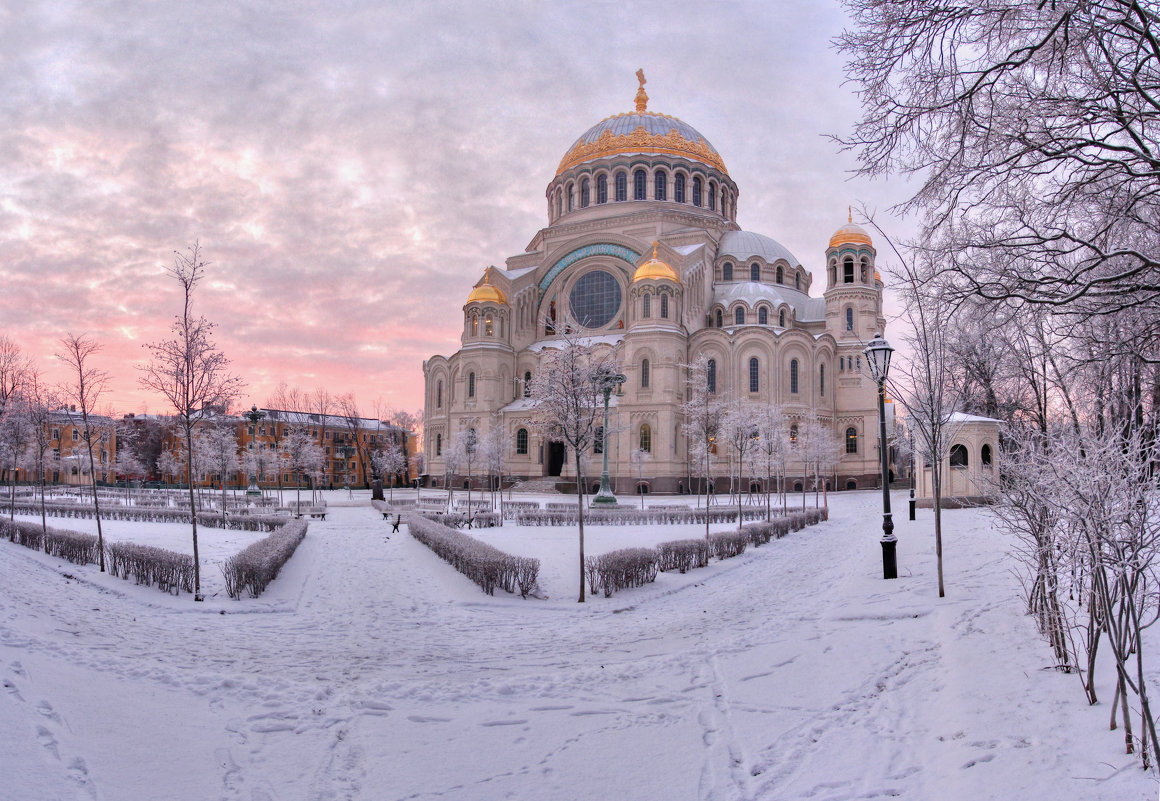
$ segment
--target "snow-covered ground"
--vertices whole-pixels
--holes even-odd
[[[1004,540],[983,510],[948,512],[944,518],[948,598],[937,599],[930,511],[908,523],[903,494],[896,494],[901,578],[881,580],[879,495],[868,492],[831,495],[832,520],[686,576],[663,575],[651,586],[576,605],[575,530],[509,527],[475,533],[505,549],[541,558],[544,600],[486,596],[408,535],[394,535],[361,496],[331,493],[328,520],[316,523],[282,574],[260,599],[157,602],[166,595],[0,543],[0,799],[593,799],[992,799],[1156,799],[1158,782],[1123,753],[1120,733],[1107,732],[1108,706],[1086,707],[1076,677],[1058,674],[1022,607]],[[696,534],[690,528],[589,528],[588,553]]]

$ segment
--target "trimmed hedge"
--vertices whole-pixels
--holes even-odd
[[[194,588],[194,562],[192,556],[154,547],[127,542],[115,542],[107,545],[106,549],[109,572],[126,580],[131,574],[139,585],[153,585],[164,591],[178,595],[182,590],[192,593]]]
[[[702,538],[663,542],[658,545],[660,571],[666,572],[674,570],[684,573],[690,569],[704,567],[709,564],[711,553],[709,540]]]
[[[678,508],[628,509],[589,509],[585,511],[585,523],[595,525],[660,525],[705,524],[707,514],[710,523],[736,523],[738,511],[734,508],[696,509],[684,507]],[[533,526],[547,526],[578,525],[579,515],[575,505],[549,504],[545,511],[530,511],[517,514],[515,518],[518,525]],[[743,510],[743,519],[748,520],[759,520],[766,514],[763,509],[751,508]]]
[[[285,524],[285,517],[276,515],[258,515],[226,514],[224,521],[221,512],[199,511],[197,515],[198,524],[208,528],[223,528],[233,530],[272,531]],[[129,507],[112,505],[101,509],[101,520],[118,520],[127,521],[189,523],[191,518],[188,510],[155,507]],[[96,516],[92,505],[56,504],[45,504],[45,514],[50,517],[82,519],[92,519]],[[22,503],[18,501],[15,505],[15,514],[30,515],[39,517],[41,513],[39,503]],[[0,498],[0,508],[7,512],[14,506]]]
[[[719,560],[735,557],[744,553],[749,542],[749,534],[744,531],[732,531],[712,534],[709,539],[711,553]]]
[[[270,535],[252,544],[220,564],[220,568],[226,581],[227,592],[231,598],[239,599],[242,589],[248,589],[251,598],[259,596],[278,574],[281,568],[290,558],[305,536],[308,522],[300,519],[287,521]]]
[[[655,581],[659,569],[660,553],[656,548],[629,548],[614,551],[586,559],[585,571],[591,594],[603,591],[605,597],[610,597],[615,591],[640,586]]]
[[[497,586],[510,593],[518,591],[524,599],[537,588],[540,563],[538,559],[513,556],[454,529],[415,513],[409,513],[405,518],[410,534],[482,588],[485,593],[493,596]]]

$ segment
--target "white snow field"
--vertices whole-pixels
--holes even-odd
[[[484,594],[407,534],[395,535],[366,501],[333,494],[327,521],[313,523],[297,553],[262,598],[231,601],[221,593],[200,604],[0,543],[0,799],[42,799],[292,801],[299,799],[666,799],[841,799],[1131,801],[1157,798],[1158,783],[1107,729],[1111,688],[1104,682],[1101,706],[1087,707],[1076,677],[1059,674],[1023,610],[1004,539],[984,510],[945,513],[947,599],[937,599],[930,511],[908,523],[904,493],[895,493],[901,578],[881,580],[879,494],[860,492],[831,495],[832,520],[685,576],[662,574],[654,585],[577,605],[575,530],[514,527],[475,533],[503,548],[541,557],[544,600]],[[643,529],[589,528],[589,553],[697,534],[689,527]]]

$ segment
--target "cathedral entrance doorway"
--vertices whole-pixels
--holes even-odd
[[[561,475],[566,455],[566,447],[564,443],[560,442],[550,442],[548,450],[548,476],[559,476]]]

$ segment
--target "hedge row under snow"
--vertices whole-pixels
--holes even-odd
[[[536,589],[540,564],[538,559],[510,555],[454,529],[415,513],[406,515],[406,521],[410,534],[482,588],[485,593],[493,595],[497,586],[508,592],[518,591],[523,598]]]
[[[616,591],[623,589],[642,586],[655,580],[659,569],[660,554],[656,548],[628,548],[609,552],[586,560],[585,570],[591,594],[603,591],[605,597],[610,597]]]
[[[224,521],[221,512],[201,511],[197,513],[198,524],[210,528],[222,528],[234,530],[261,531],[272,531],[284,524],[287,517],[279,515],[252,515],[226,514]],[[112,505],[101,508],[102,520],[119,520],[124,521],[190,523],[189,510],[158,508],[128,507]],[[96,516],[92,505],[54,504],[45,503],[45,514],[50,517],[82,519],[92,519]],[[41,510],[38,503],[23,503],[18,501],[15,505],[15,514],[40,516]],[[0,500],[0,508],[8,512],[14,505]]]
[[[710,523],[728,523],[737,521],[737,508],[716,508],[708,510],[684,507],[677,508],[633,509],[626,508],[614,509],[590,509],[585,511],[584,519],[586,524],[599,525],[652,525],[705,524],[707,515]],[[518,513],[515,518],[518,525],[533,526],[550,526],[575,525],[579,523],[576,505],[548,504],[551,508],[541,511],[527,511]],[[765,510],[752,507],[743,510],[743,519],[748,520],[757,520],[765,517]]]
[[[376,500],[371,503],[379,511],[390,515],[403,514],[418,515],[435,522],[454,528],[486,528],[499,527],[503,525],[503,520],[500,513],[491,511],[477,511],[470,513],[463,511],[448,512],[443,508],[426,508],[422,506],[405,508],[398,503]]]
[[[287,522],[268,536],[250,545],[219,565],[225,579],[227,592],[231,598],[238,599],[243,589],[247,589],[251,597],[258,597],[276,577],[281,568],[289,559],[305,536],[308,522],[300,519]]]
[[[193,556],[159,548],[127,542],[113,542],[106,546],[108,568],[110,573],[127,580],[131,574],[139,585],[156,586],[163,591],[178,595],[182,590],[192,593],[194,589],[194,563]]]
[[[38,550],[43,550],[50,555],[64,559],[75,564],[90,564],[99,561],[98,536],[49,527],[45,533],[39,524],[6,520],[1,520],[0,525],[0,535],[17,544]]]

